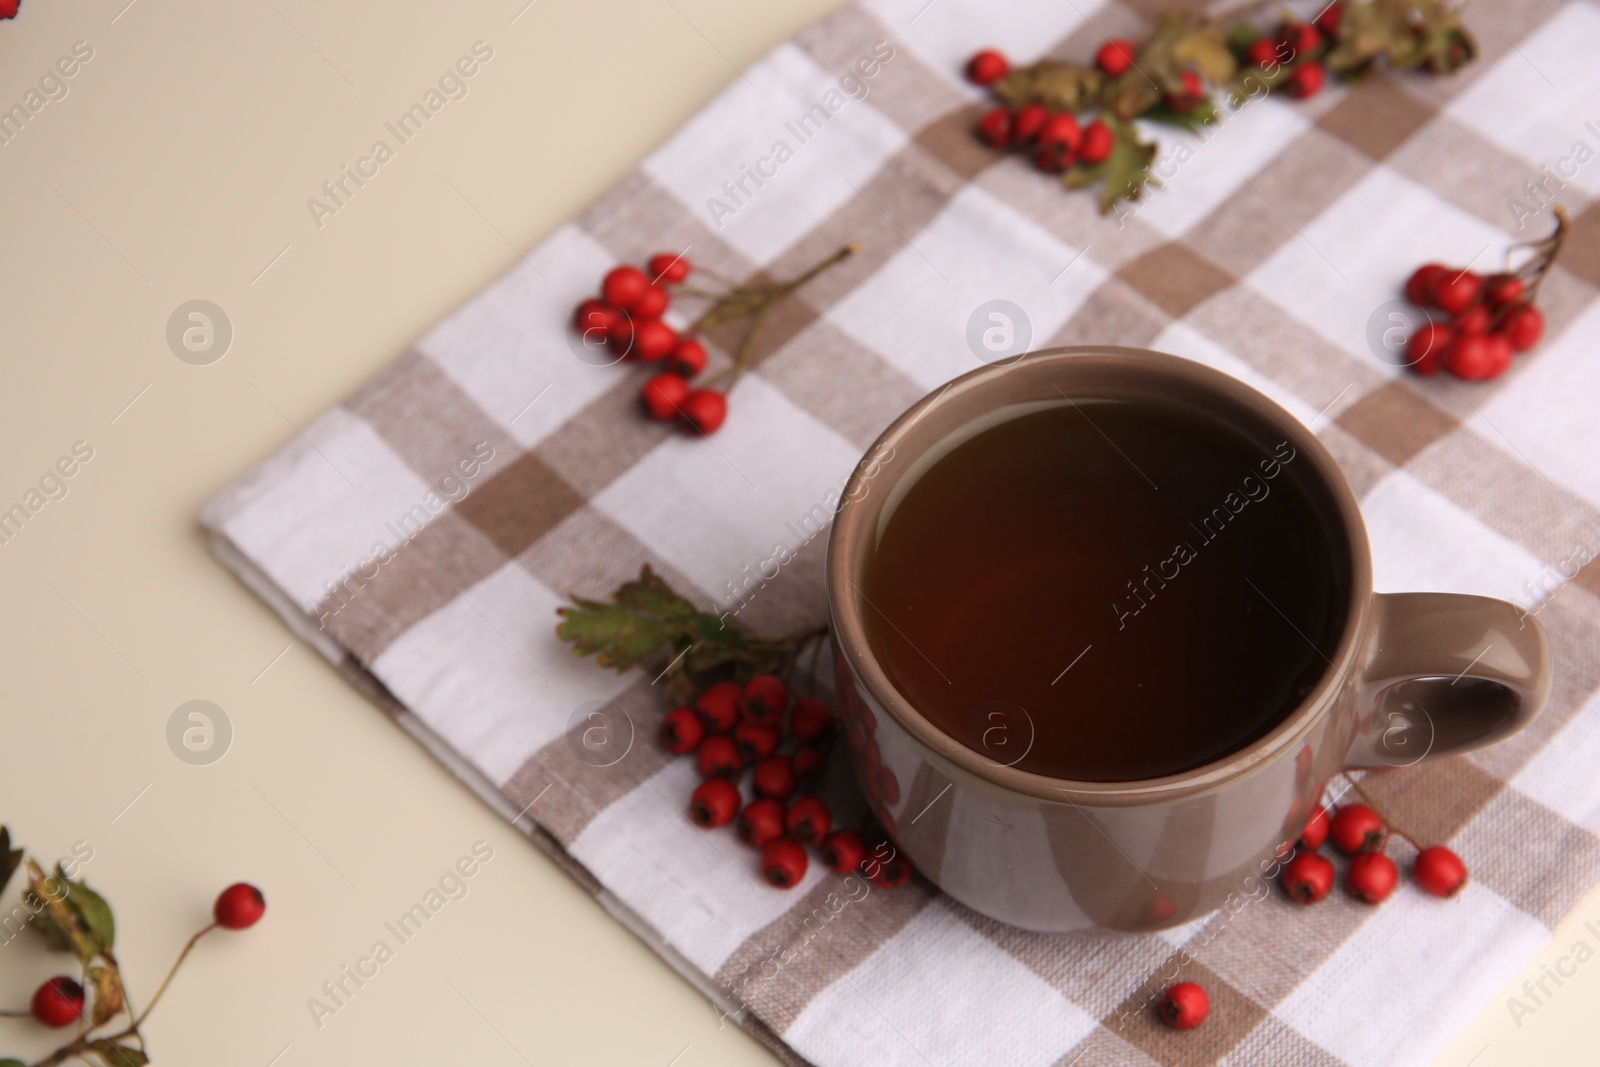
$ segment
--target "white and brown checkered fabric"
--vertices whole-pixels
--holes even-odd
[[[562,228],[386,371],[212,503],[204,519],[237,573],[476,789],[527,830],[700,988],[743,1010],[737,1018],[788,1061],[830,1064],[1430,1063],[1600,877],[1600,562],[1600,367],[1591,339],[1600,335],[1600,7],[1586,0],[1473,0],[1466,12],[1485,54],[1459,77],[1390,77],[1303,103],[1251,102],[1204,139],[1159,129],[1167,185],[1120,225],[1016,158],[998,158],[970,136],[983,101],[958,75],[974,46],[992,43],[1016,58],[1089,55],[1103,36],[1138,32],[1160,0],[992,5],[973,0],[869,0],[843,10],[765,57],[576,222]],[[751,596],[739,619],[760,630],[787,631],[823,617],[822,537],[801,524],[893,416],[929,389],[976,365],[964,337],[970,312],[997,297],[1027,310],[1034,344],[1140,344],[1199,360],[1244,379],[1314,426],[1353,482],[1371,531],[1379,589],[1482,592],[1536,607],[1553,643],[1556,682],[1545,714],[1523,735],[1477,754],[1369,776],[1368,786],[1414,836],[1456,848],[1474,875],[1463,895],[1443,904],[1406,885],[1378,909],[1342,897],[1301,909],[1276,894],[1156,937],[1037,936],[985,920],[925,885],[849,898],[841,879],[815,866],[797,892],[757,885],[753,857],[724,833],[702,834],[682,815],[694,770],[651,742],[664,704],[647,671],[618,677],[572,656],[552,632],[566,593],[604,594],[648,561],[688,596],[723,605],[780,543],[797,557]],[[638,368],[587,366],[569,348],[570,311],[611,265],[671,248],[730,277],[788,277],[852,240],[863,253],[819,278],[770,320],[720,434],[697,440],[637,415]],[[1547,340],[1493,384],[1414,378],[1373,355],[1368,320],[1424,258],[1487,267],[1508,243],[1544,234],[1547,222],[1522,217],[1557,196],[1576,221],[1565,259],[1544,287]],[[1176,1035],[1142,1009],[1186,946],[1215,1006],[1205,1027]],[[567,740],[576,709],[600,699],[626,708],[640,739],[616,764],[592,767]],[[734,334],[716,334],[713,359],[725,365]],[[910,815],[930,800],[914,785],[901,803]],[[830,787],[846,807],[849,782],[838,766]]]

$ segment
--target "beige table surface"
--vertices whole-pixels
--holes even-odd
[[[749,62],[834,6],[836,0],[536,0],[468,0],[452,3],[283,0],[26,0],[19,20],[0,24],[0,104],[11,105],[80,40],[94,56],[0,153],[5,266],[0,271],[0,509],[18,500],[79,440],[94,456],[0,553],[0,820],[48,859],[84,841],[94,852],[83,873],[118,909],[120,954],[136,997],[148,998],[187,932],[204,922],[215,890],[242,877],[265,888],[270,912],[256,930],[203,941],[147,1028],[157,1064],[619,1063],[653,1067],[772,1062],[767,1052],[714,1015],[707,1002],[300,643],[208,554],[194,519],[205,500],[392,359],[423,331],[623,174]],[[1583,967],[1538,1014],[1514,1026],[1502,992],[1442,1064],[1594,1063],[1599,966]],[[306,1003],[480,838],[496,850],[461,901],[452,904],[318,1030]],[[318,230],[305,204],[478,39],[495,55],[450,106]],[[235,331],[226,357],[208,367],[181,363],[165,341],[168,316],[197,297],[222,306]],[[165,740],[172,710],[192,698],[216,702],[234,728],[227,756],[205,767],[179,761]],[[0,945],[0,1005],[17,1006],[57,966],[29,937]],[[0,1054],[40,1055],[55,1045],[31,1022],[0,1020]],[[1600,913],[1600,895],[1589,898],[1524,978],[1562,956]]]

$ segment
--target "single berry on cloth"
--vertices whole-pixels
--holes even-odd
[[[1348,804],[1338,809],[1330,824],[1330,836],[1335,847],[1347,855],[1381,849],[1387,838],[1387,828],[1381,817],[1373,808],[1363,804]]]
[[[75,980],[66,976],[59,976],[49,979],[38,987],[30,1001],[30,1012],[35,1020],[44,1026],[55,1029],[67,1027],[82,1016],[85,1004],[85,994],[82,986]]]
[[[687,379],[695,377],[705,369],[708,359],[706,350],[701,342],[692,338],[681,337],[668,357],[668,370]]]
[[[820,745],[804,745],[793,754],[792,763],[797,777],[801,783],[813,782],[821,776],[827,766],[827,749]]]
[[[734,778],[741,772],[744,766],[734,741],[726,735],[714,735],[704,738],[697,751],[697,766],[700,774],[704,777],[717,777]]]
[[[740,710],[748,720],[763,723],[778,723],[789,705],[789,691],[785,681],[773,675],[758,675],[748,682],[741,693]]]
[[[1158,1013],[1163,1022],[1176,1030],[1189,1030],[1201,1024],[1209,1013],[1209,997],[1203,987],[1193,982],[1182,982],[1171,987],[1165,992],[1158,1005]]]
[[[866,858],[866,845],[862,835],[854,830],[845,829],[834,831],[826,836],[819,847],[822,861],[832,870],[838,873],[848,874],[857,870]]]
[[[1245,51],[1245,57],[1251,64],[1263,68],[1269,68],[1277,65],[1281,62],[1278,52],[1278,42],[1263,36],[1250,44]]]
[[[1326,81],[1326,72],[1320,63],[1308,62],[1296,68],[1284,85],[1290,96],[1299,99],[1306,99],[1314,96],[1322,90]]]
[[[1545,326],[1544,316],[1536,306],[1524,305],[1510,311],[1501,326],[1516,351],[1524,352],[1535,346],[1542,337]]]
[[[692,391],[692,387],[683,377],[675,373],[664,373],[649,379],[641,390],[642,402],[651,418],[664,421],[680,417],[683,406]]]
[[[1010,111],[1003,107],[996,107],[985,113],[980,119],[976,127],[979,138],[991,146],[997,148],[1005,148],[1011,143],[1013,136],[1013,117]]]
[[[1137,43],[1124,39],[1109,39],[1097,51],[1094,62],[1110,77],[1118,77],[1130,70],[1135,62]]]
[[[1313,811],[1299,837],[1299,847],[1306,850],[1314,850],[1322,846],[1328,837],[1330,826],[1326,808],[1319,804]]]
[[[1180,72],[1181,89],[1169,92],[1166,97],[1166,102],[1173,111],[1188,112],[1197,108],[1204,97],[1204,84],[1198,73],[1192,70],[1185,69]]]
[[[662,252],[652,256],[647,263],[648,272],[655,284],[679,284],[687,279],[692,269],[689,261],[680,254]]]
[[[772,756],[762,761],[755,766],[752,779],[753,786],[758,795],[781,801],[787,801],[798,790],[798,780],[791,761],[787,756]]]
[[[785,833],[790,839],[802,844],[817,844],[827,837],[832,827],[832,815],[824,801],[814,796],[806,796],[793,801],[785,815]]]
[[[1424,307],[1433,303],[1435,287],[1439,279],[1447,275],[1449,271],[1447,267],[1436,263],[1431,263],[1419,267],[1410,277],[1405,286],[1405,294],[1408,300],[1420,307]]]
[[[782,731],[774,724],[755,721],[747,718],[736,726],[732,736],[741,757],[747,764],[757,762],[773,755],[777,750],[782,741]]]
[[[0,20],[15,18],[19,12],[21,0],[0,0]]]
[[[675,709],[663,718],[659,734],[663,747],[674,754],[685,754],[696,750],[706,734],[702,721],[693,709],[685,707]]]
[[[1049,111],[1040,103],[1030,103],[1018,109],[1012,119],[1010,134],[1015,142],[1029,142],[1036,139],[1049,117]]]
[[[1297,60],[1307,56],[1323,44],[1322,35],[1314,24],[1302,22],[1287,22],[1282,26],[1279,36],[1281,41],[1291,49],[1292,57]]]
[[[781,888],[789,888],[801,881],[807,871],[808,860],[805,850],[801,845],[783,838],[770,841],[763,849],[760,863],[763,876],[769,884]]]
[[[1301,904],[1312,904],[1324,900],[1331,890],[1335,879],[1335,869],[1328,859],[1314,852],[1298,853],[1284,866],[1280,874],[1280,880],[1286,892],[1292,899]]]
[[[723,826],[732,821],[738,812],[741,798],[737,787],[726,778],[712,777],[701,783],[692,793],[689,813],[692,821],[697,825],[707,829]]]
[[[1467,881],[1467,869],[1459,857],[1451,850],[1440,846],[1431,846],[1420,851],[1414,863],[1412,877],[1419,887],[1433,896],[1450,898],[1460,891]]]
[[[213,910],[216,923],[223,928],[237,930],[249,928],[261,919],[265,911],[265,900],[261,890],[251,884],[240,882],[227,887],[216,899]]]
[[[691,429],[707,435],[711,434],[721,427],[726,418],[727,406],[725,395],[712,389],[695,389],[683,403],[682,418],[686,425]]]
[[[602,284],[602,292],[606,301],[612,305],[624,309],[631,309],[638,300],[643,297],[650,284],[650,279],[636,267],[624,265],[614,268],[606,274]]]
[[[671,298],[667,291],[660,286],[652,284],[647,286],[643,293],[630,308],[630,312],[637,321],[658,320],[670,308]]]
[[[881,863],[871,877],[871,881],[880,888],[889,889],[899,889],[910,882],[913,871],[911,864],[899,855]]]
[[[1005,77],[1010,71],[1009,61],[1001,54],[993,50],[984,50],[975,54],[969,61],[967,68],[967,77],[974,84],[982,86],[989,85]]]
[[[1392,860],[1382,852],[1361,852],[1354,857],[1347,872],[1346,885],[1352,895],[1369,904],[1377,904],[1388,898],[1398,882],[1398,871]]]
[[[1441,309],[1452,315],[1457,315],[1464,311],[1477,300],[1482,288],[1482,279],[1469,271],[1463,270],[1455,273],[1448,272],[1435,281],[1433,288],[1433,302]]]
[[[1109,157],[1115,145],[1115,136],[1103,119],[1097,118],[1083,128],[1082,139],[1078,154],[1079,162],[1089,165],[1097,165],[1106,161]]]
[[[745,806],[739,815],[736,830],[740,839],[758,849],[783,836],[785,831],[785,810],[778,801],[766,798],[758,798]]]
[[[696,706],[710,733],[726,733],[731,731],[740,719],[739,705],[743,688],[735,682],[718,682],[708,687],[696,700]]]
[[[678,342],[678,336],[670,326],[658,320],[635,320],[634,325],[632,354],[642,361],[651,362],[665,358],[672,352]]]

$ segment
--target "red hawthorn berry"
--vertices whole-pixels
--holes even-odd
[[[694,338],[680,338],[677,344],[667,358],[667,366],[670,371],[687,379],[695,377],[705,369],[708,359],[707,353],[702,343]]]
[[[996,149],[1004,149],[1011,143],[1013,132],[1013,115],[1006,107],[995,107],[981,117],[976,128],[977,135],[983,141]]]
[[[620,310],[600,300],[591,298],[584,301],[579,305],[575,314],[575,328],[586,338],[605,339],[618,321],[623,317]]]
[[[728,778],[708,778],[693,791],[689,812],[690,818],[695,824],[704,828],[713,828],[723,826],[732,821],[739,810],[740,796],[738,788]]]
[[[645,291],[636,301],[630,312],[638,322],[660,319],[670,307],[671,299],[670,294],[660,285],[648,285]]]
[[[895,857],[880,864],[877,871],[870,877],[873,883],[884,889],[899,889],[910,882],[914,867],[904,857],[897,854]]]
[[[804,784],[817,780],[824,773],[827,763],[827,750],[820,745],[806,745],[799,748],[791,759],[798,779]]]
[[[797,699],[789,715],[789,728],[792,735],[803,744],[810,744],[829,735],[834,725],[833,713],[824,702],[817,698],[808,696]]]
[[[1515,354],[1515,349],[1510,339],[1503,333],[1497,332],[1488,335],[1488,363],[1485,375],[1483,380],[1491,380],[1498,377],[1511,367]]]
[[[1327,839],[1330,827],[1326,808],[1319,804],[1313,810],[1302,831],[1298,841],[1300,848],[1310,851],[1321,847]]]
[[[780,801],[786,801],[794,794],[798,787],[798,781],[791,760],[784,756],[771,756],[756,764],[753,773],[753,785],[758,795]]]
[[[1326,81],[1326,70],[1320,63],[1312,61],[1302,64],[1293,71],[1285,84],[1286,91],[1295,99],[1305,99],[1315,96],[1323,88]]]
[[[691,392],[684,405],[682,414],[685,424],[690,428],[706,435],[713,433],[723,424],[726,416],[727,404],[725,395],[713,389],[697,389]]]
[[[35,991],[30,1004],[30,1011],[35,1020],[46,1027],[57,1029],[70,1025],[82,1015],[85,1004],[84,990],[78,982],[68,976],[58,976],[47,980]]]
[[[1419,328],[1407,342],[1406,353],[1411,370],[1426,377],[1435,374],[1443,367],[1446,354],[1454,338],[1453,331],[1447,326],[1430,323]]]
[[[1445,353],[1444,362],[1446,369],[1459,378],[1470,381],[1483,380],[1489,377],[1491,369],[1495,362],[1495,354],[1486,335],[1467,335],[1456,337]]]
[[[691,271],[691,263],[680,254],[663,252],[652,256],[648,262],[648,272],[656,285],[678,284],[686,280]]]
[[[1109,76],[1118,77],[1127,72],[1133,65],[1136,57],[1137,43],[1126,39],[1110,39],[1098,49],[1095,59],[1096,65]]]
[[[806,873],[808,862],[806,852],[802,846],[786,839],[780,838],[770,842],[763,848],[760,863],[763,875],[769,884],[779,888],[789,888],[801,881]]]
[[[703,739],[697,751],[697,766],[700,774],[705,778],[716,777],[735,778],[743,768],[743,761],[733,740],[726,735],[712,735]]]
[[[650,279],[636,267],[625,265],[614,268],[603,279],[602,291],[605,300],[616,307],[631,310],[635,303],[644,295],[650,284]]]
[[[607,331],[607,339],[610,345],[615,348],[621,353],[623,358],[631,357],[634,340],[634,324],[632,319],[626,312],[622,312]]]
[[[1280,61],[1277,52],[1277,42],[1270,38],[1262,37],[1251,43],[1245,50],[1245,58],[1252,65],[1262,68],[1268,68],[1278,65]]]
[[[1344,5],[1340,3],[1334,3],[1325,8],[1315,19],[1315,24],[1320,32],[1331,42],[1337,39],[1344,12]]]
[[[1413,878],[1419,887],[1429,894],[1447,898],[1455,895],[1466,884],[1467,872],[1465,865],[1453,851],[1440,846],[1431,846],[1420,851],[1414,863]]]
[[[669,420],[678,416],[691,391],[691,386],[683,377],[672,373],[664,373],[651,378],[641,389],[642,402],[650,417],[659,420]]]
[[[856,830],[844,829],[829,833],[821,843],[820,852],[823,862],[832,870],[838,873],[847,874],[856,871],[866,858],[866,845],[861,835]]]
[[[1372,808],[1364,804],[1349,804],[1339,808],[1333,816],[1330,826],[1330,836],[1336,849],[1348,855],[1381,849],[1387,838],[1387,828],[1379,814]]]
[[[781,743],[782,735],[777,725],[746,719],[737,725],[732,735],[735,745],[744,761],[752,765],[773,755]]]
[[[1292,50],[1291,57],[1298,58],[1308,55],[1322,44],[1322,37],[1315,25],[1303,22],[1286,22],[1281,27],[1279,37]]]
[[[20,7],[20,0],[0,0],[0,19],[12,19],[16,17]]]
[[[664,748],[675,754],[685,754],[696,750],[706,735],[705,727],[693,708],[681,707],[670,712],[663,718],[659,730],[659,737]]]
[[[708,731],[712,733],[727,733],[733,729],[739,720],[739,703],[743,688],[735,682],[719,682],[710,686],[697,697],[695,705],[706,725]]]
[[[1545,327],[1544,316],[1538,308],[1532,305],[1524,305],[1509,311],[1501,325],[1502,331],[1507,335],[1516,351],[1523,352],[1535,346],[1541,338]]]
[[[1490,305],[1498,308],[1520,302],[1523,298],[1526,288],[1522,279],[1516,275],[1507,273],[1494,274],[1485,279],[1484,292],[1485,298]]]
[[[783,680],[773,675],[758,675],[745,685],[741,695],[740,709],[744,716],[755,722],[775,724],[780,721],[789,704],[789,690]]]
[[[1011,132],[1015,142],[1029,142],[1036,138],[1044,126],[1049,116],[1048,112],[1042,104],[1030,103],[1019,109],[1013,117]]]
[[[230,930],[241,930],[251,927],[263,917],[265,909],[265,897],[258,888],[248,883],[240,882],[229,886],[220,893],[214,904],[213,914],[217,925]]]
[[[1163,922],[1172,917],[1177,910],[1174,904],[1166,895],[1159,895],[1148,901],[1144,909],[1143,917],[1146,922],[1153,924]]]
[[[1456,317],[1452,324],[1455,331],[1458,335],[1476,334],[1484,334],[1488,332],[1492,322],[1492,318],[1488,307],[1482,304],[1475,304]]]
[[[1419,307],[1426,307],[1434,302],[1434,288],[1439,279],[1450,273],[1449,269],[1441,264],[1431,263],[1420,267],[1409,277],[1404,290],[1406,298]]]
[[[1105,162],[1109,157],[1114,147],[1115,137],[1110,127],[1098,117],[1084,128],[1078,158],[1084,164],[1095,165]]]
[[[1070,113],[1062,112],[1050,116],[1041,128],[1037,138],[1040,145],[1062,145],[1069,154],[1076,153],[1082,143],[1082,132],[1076,117]]]
[[[983,50],[972,56],[967,66],[967,77],[973,84],[984,86],[994,83],[1007,75],[1010,70],[1010,64],[1004,56],[995,50]]]
[[[772,799],[759,798],[746,805],[737,818],[736,832],[741,839],[754,847],[760,848],[783,836],[785,828],[785,813],[782,804]]]
[[[1183,89],[1166,94],[1166,102],[1171,109],[1178,112],[1187,112],[1196,108],[1200,103],[1204,95],[1204,86],[1200,77],[1195,71],[1186,69],[1179,73]]]
[[[1388,898],[1397,884],[1398,874],[1395,864],[1383,852],[1364,852],[1354,857],[1347,872],[1347,889],[1356,897],[1366,903],[1377,904]]]
[[[885,766],[879,766],[875,775],[875,782],[879,798],[887,805],[898,804],[902,796],[897,778],[892,770]]]
[[[1075,161],[1072,152],[1063,144],[1052,142],[1040,142],[1033,156],[1034,165],[1040,172],[1056,174],[1065,172]]]
[[[1479,276],[1468,271],[1448,272],[1437,279],[1433,288],[1433,297],[1437,306],[1451,315],[1456,315],[1465,310],[1478,299],[1482,286],[1482,280]]]
[[[1290,898],[1303,905],[1316,903],[1325,899],[1331,890],[1336,875],[1332,862],[1316,852],[1301,852],[1294,856],[1281,870],[1280,882]]]
[[[794,801],[789,807],[785,817],[785,830],[788,838],[801,844],[816,844],[828,836],[832,825],[831,812],[822,800],[814,796],[805,796]]]
[[[632,354],[642,361],[651,362],[665,358],[676,346],[678,339],[676,332],[669,326],[658,320],[634,321],[634,341]]]
[[[1193,982],[1181,982],[1167,989],[1158,1006],[1158,1013],[1163,1022],[1176,1030],[1189,1030],[1201,1024],[1209,1013],[1209,997],[1201,986]]]

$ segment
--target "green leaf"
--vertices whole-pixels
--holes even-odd
[[[73,882],[66,876],[63,866],[58,863],[55,876],[71,888],[66,903],[75,909],[83,924],[96,940],[101,951],[113,949],[115,940],[115,925],[113,913],[108,903],[99,894],[88,887],[84,881]]]
[[[1201,126],[1210,125],[1218,121],[1219,114],[1213,102],[1204,98],[1197,106],[1187,111],[1176,111],[1164,102],[1153,107],[1140,116],[1140,118],[1191,131]]]
[[[557,613],[564,620],[555,628],[558,638],[572,643],[575,655],[595,655],[597,665],[624,672],[661,647],[680,637],[693,637],[701,614],[646,565],[638,580],[624,584],[613,597],[612,605],[573,596],[573,606],[560,608]]]
[[[89,1043],[86,1049],[100,1057],[110,1067],[145,1067],[150,1061],[147,1055],[136,1047],[117,1044],[109,1040],[102,1039]]]
[[[121,1011],[125,1004],[125,996],[120,973],[117,969],[98,965],[88,968],[87,975],[92,993],[92,1009],[91,1022],[96,1027],[102,1026]]]
[[[1100,194],[1100,212],[1107,215],[1120,199],[1136,200],[1140,198],[1147,183],[1159,184],[1149,175],[1149,168],[1156,151],[1156,144],[1140,142],[1136,131],[1130,123],[1113,116],[1103,116],[1115,135],[1112,151],[1104,165],[1105,180]]]
[[[28,1067],[22,1060],[11,1058],[0,1059],[0,1067]]]
[[[22,861],[24,850],[19,849],[13,850],[10,846],[10,838],[8,826],[0,825],[0,893],[2,893]],[[3,1067],[3,1062],[0,1062],[0,1067]]]
[[[1098,68],[1052,60],[1043,60],[1029,67],[1016,69],[993,86],[996,95],[1011,108],[1015,109],[1029,103],[1040,103],[1049,110],[1076,113],[1089,109],[1098,103],[1105,81],[1105,75]]]
[[[47,877],[35,861],[30,858],[26,862],[29,879],[29,908],[35,912],[31,925],[40,935],[50,950],[77,954],[85,964],[99,952],[98,942],[74,908],[68,905],[70,886],[65,886],[54,876]]]

